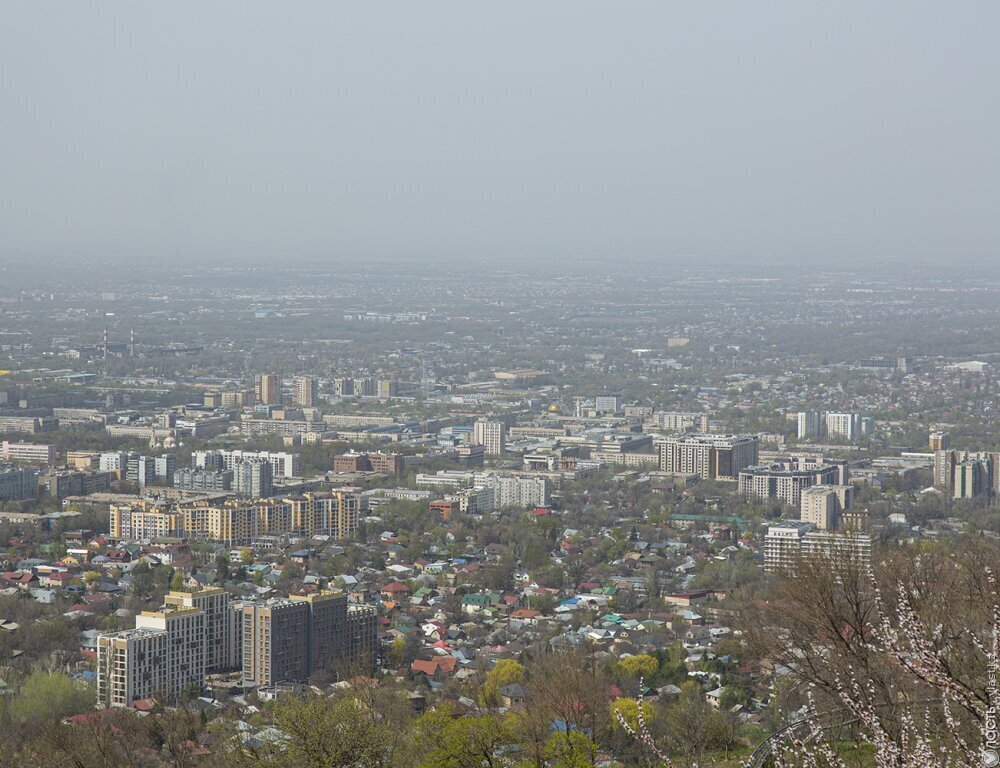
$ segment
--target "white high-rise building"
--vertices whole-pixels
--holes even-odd
[[[848,557],[856,559],[861,566],[871,563],[872,540],[870,535],[857,532],[838,533],[816,530],[815,523],[804,521],[787,521],[769,526],[764,539],[764,570],[771,573],[786,571],[795,567],[800,558],[825,558]]]
[[[599,415],[608,414],[617,414],[621,409],[621,402],[622,398],[620,394],[609,394],[607,395],[598,395],[595,399],[595,409]]]
[[[168,680],[167,667],[160,661],[166,657],[170,640],[167,632],[148,629],[134,629],[98,637],[98,702],[106,707],[126,707],[134,701],[161,695],[174,685]]]
[[[692,412],[664,412],[660,411],[653,414],[651,418],[654,426],[670,431],[686,431],[693,430],[703,432],[708,432],[708,414]]]
[[[503,422],[497,421],[480,420],[475,423],[473,430],[472,444],[483,446],[487,455],[498,456],[504,453],[506,445],[506,426]]]
[[[493,509],[501,509],[507,507],[515,507],[524,508],[540,506],[546,506],[549,502],[549,487],[548,480],[543,477],[530,477],[476,473],[473,482],[475,488],[491,488],[493,492]]]
[[[778,572],[793,567],[801,553],[801,544],[805,534],[815,528],[814,523],[799,521],[788,521],[769,526],[763,542],[764,562],[765,572]]]
[[[273,471],[272,466],[266,459],[258,458],[249,458],[237,464],[233,470],[233,489],[238,495],[253,499],[263,498],[271,495],[273,488]]]
[[[861,435],[861,416],[856,413],[828,413],[825,414],[826,430],[827,436],[837,436],[842,437],[850,441],[856,441]]]
[[[297,453],[261,451],[257,452],[237,450],[214,450],[210,451],[197,451],[192,454],[192,469],[223,470],[233,470],[242,462],[249,459],[263,459],[271,464],[273,476],[286,478],[301,477],[301,456]]]
[[[155,477],[157,481],[168,485],[172,485],[177,466],[177,462],[176,455],[169,453],[155,458],[154,467]]]
[[[157,610],[144,612],[137,616],[134,630],[98,636],[98,699],[105,706],[126,706],[138,699],[161,697],[167,701],[177,701],[187,688],[196,687],[199,691],[204,683],[206,617],[204,611],[193,607],[166,605]]]
[[[113,452],[105,452],[100,455],[99,462],[99,470],[103,472],[122,471],[126,471],[129,454],[123,451],[117,451]]]

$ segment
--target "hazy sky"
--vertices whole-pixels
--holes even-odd
[[[917,258],[1000,260],[999,3],[903,1],[566,2],[376,2],[151,2],[0,0],[0,260],[109,253],[136,257],[389,256],[688,258],[802,259]]]

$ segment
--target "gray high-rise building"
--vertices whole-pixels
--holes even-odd
[[[0,465],[0,500],[26,500],[35,498],[37,491],[37,472],[33,469],[22,469],[11,465],[5,466]]]
[[[314,594],[244,604],[242,615],[242,648],[243,682],[246,686],[269,687],[286,680],[303,682],[321,671],[335,674],[342,671],[337,667],[346,663],[366,672],[374,668],[377,658],[377,616],[374,608],[367,606],[349,606],[345,593],[322,592]]]
[[[818,411],[804,411],[798,413],[797,424],[797,435],[798,439],[807,439],[821,436],[823,432],[823,425],[822,414]]]

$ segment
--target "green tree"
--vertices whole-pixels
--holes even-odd
[[[171,579],[170,588],[173,591],[180,591],[184,589],[184,582],[183,573],[179,570],[175,570]]]
[[[552,768],[591,768],[594,764],[597,752],[597,746],[587,734],[576,730],[572,730],[564,732],[557,732],[550,737],[547,747],[546,756]]]
[[[648,654],[639,654],[621,659],[617,665],[618,670],[623,674],[636,679],[641,678],[649,679],[653,677],[659,669],[659,663],[656,658]]]
[[[508,764],[501,751],[512,741],[511,729],[504,718],[492,714],[455,718],[452,705],[446,703],[417,719],[414,724],[415,744],[421,768],[499,768]]]
[[[249,756],[246,765],[274,768],[389,768],[398,764],[397,753],[401,746],[399,734],[392,724],[377,718],[352,696],[344,695],[331,699],[316,696],[306,697],[286,697],[274,707],[274,725],[285,735],[284,739]]]
[[[493,669],[488,673],[480,691],[480,705],[491,707],[500,706],[500,689],[511,684],[524,682],[525,670],[521,664],[512,659],[499,659]]]
[[[630,728],[637,731],[639,719],[638,717],[640,704],[636,699],[628,698],[620,698],[611,703],[610,707],[612,727],[622,728],[619,717],[623,718]],[[643,701],[641,705],[644,720],[648,725],[654,718],[654,709],[650,702]]]
[[[29,675],[24,681],[16,697],[4,701],[4,716],[13,725],[13,731],[21,739],[29,738],[50,721],[85,712],[92,708],[95,694],[89,686],[77,685],[66,674],[37,671]]]
[[[132,595],[142,600],[147,599],[155,589],[156,581],[152,570],[148,564],[143,562],[134,567],[131,571],[131,575],[133,579],[130,590]]]

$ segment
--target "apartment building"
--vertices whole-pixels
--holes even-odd
[[[315,377],[307,376],[300,376],[293,379],[292,385],[293,401],[296,405],[307,407],[315,407],[318,403],[318,381]]]
[[[478,445],[459,445],[456,449],[458,462],[464,467],[469,468],[480,468],[484,466],[486,453],[484,446]]]
[[[229,500],[219,504],[203,501],[183,502],[171,505],[143,500],[132,504],[113,504],[110,508],[110,534],[113,538],[129,541],[144,541],[163,536],[187,537],[224,543],[231,546],[242,546],[250,544],[259,537],[296,534],[309,536],[321,534],[347,539],[357,533],[358,521],[366,508],[366,498],[356,491],[340,490],[323,494],[308,494],[286,499]]]
[[[281,402],[281,379],[278,374],[273,373],[269,374],[262,374],[255,376],[254,387],[254,394],[256,403],[267,405],[268,404],[277,404]]]
[[[591,460],[606,464],[638,469],[646,469],[657,468],[659,464],[659,458],[657,454],[645,453],[630,453],[606,451],[591,451]]]
[[[6,466],[0,465],[0,500],[4,501],[29,500],[35,498],[37,491],[37,472],[33,469],[20,468],[12,465]]]
[[[377,609],[373,606],[361,604],[348,604],[346,617],[347,625],[345,636],[346,647],[345,652],[347,664],[365,670],[377,668],[379,656],[378,621]]]
[[[157,482],[166,485],[172,485],[177,468],[177,460],[174,454],[168,453],[155,458],[154,463],[154,476]]]
[[[950,447],[950,433],[943,431],[936,431],[929,434],[929,449],[936,452],[948,450]]]
[[[367,606],[348,606],[347,594],[339,592],[322,592],[311,595],[244,603],[242,610],[242,651],[243,685],[264,688],[286,681],[307,681],[311,675],[322,672],[337,674],[342,665],[358,665],[366,671],[373,669],[377,659],[377,616],[375,610]]]
[[[307,634],[303,631],[309,619],[309,606],[304,603],[286,599],[244,604],[242,619],[242,655],[243,685],[248,686],[269,687],[280,681],[305,681],[309,676]]]
[[[816,557],[827,559],[845,557],[856,561],[862,565],[870,564],[872,555],[873,543],[871,536],[865,533],[851,531],[840,533],[816,530],[808,532],[802,539],[801,556],[805,558]]]
[[[123,478],[126,482],[143,486],[152,484],[156,481],[155,466],[155,457],[131,454],[128,458]]]
[[[808,439],[818,437],[823,434],[823,417],[820,411],[806,411],[797,413],[797,435],[798,439]]]
[[[172,484],[176,470],[176,456],[169,453],[156,457],[121,451],[102,452],[99,459],[99,469],[104,472],[117,472],[121,478],[127,482],[142,486],[158,483],[165,485]]]
[[[167,655],[170,638],[166,632],[147,629],[134,629],[111,634],[102,634],[97,637],[98,669],[98,702],[105,707],[126,707],[134,701],[161,696],[174,685],[168,678],[167,666],[163,662]]]
[[[851,507],[853,502],[854,486],[848,485],[816,485],[802,490],[801,497],[800,520],[812,523],[820,530],[835,530],[843,512]]]
[[[846,463],[839,464],[812,461],[804,458],[792,457],[766,465],[749,466],[738,473],[739,493],[746,499],[769,499],[776,498],[796,507],[800,506],[803,491],[811,486],[820,485],[838,485],[846,483]]]
[[[825,428],[827,436],[841,437],[854,442],[872,431],[872,420],[857,413],[837,413],[827,412],[825,416]]]
[[[673,432],[697,431],[708,432],[708,414],[693,412],[669,412],[659,411],[652,414],[649,422],[656,428]]]
[[[943,449],[935,452],[934,465],[934,485],[939,488],[950,490],[955,498],[972,498],[985,494],[996,495],[1000,490],[1000,452],[977,452]]]
[[[323,419],[324,424],[333,429],[355,429],[373,427],[385,427],[393,425],[395,421],[394,417],[371,414],[324,414]]]
[[[842,533],[816,530],[815,524],[807,521],[786,521],[768,527],[763,546],[765,572],[778,573],[794,569],[801,558],[822,558],[826,559],[844,557],[855,558],[862,565],[871,563],[872,540],[870,535],[853,531]]]
[[[144,541],[159,537],[178,536],[182,518],[176,511],[166,509],[148,502],[141,502],[136,505],[111,505],[109,512],[109,534],[111,538],[132,541]]]
[[[283,477],[288,478],[301,477],[302,473],[300,454],[290,452],[246,451],[238,450],[221,450],[197,451],[192,454],[191,464],[193,469],[228,470],[232,471],[241,463],[250,459],[263,459],[272,465],[272,477]]]
[[[356,534],[360,518],[367,507],[367,498],[356,491],[339,490],[327,493],[307,493],[287,500],[291,505],[291,524],[293,532],[306,536],[324,534],[339,539],[346,539]]]
[[[114,452],[105,452],[100,454],[98,466],[101,471],[112,472],[124,472],[127,466],[129,452],[116,451]]]
[[[38,473],[37,484],[40,493],[54,499],[64,499],[70,496],[79,496],[102,492],[109,490],[114,477],[111,473],[101,472],[89,472],[73,470],[61,470],[47,469]]]
[[[334,457],[332,468],[334,472],[375,472],[389,475],[396,479],[401,479],[405,473],[405,457],[400,454],[381,452],[374,452],[362,453],[352,451]]]
[[[472,444],[484,446],[485,454],[491,456],[500,456],[505,452],[507,428],[506,424],[500,421],[480,420],[473,425]]]
[[[47,464],[54,464],[57,459],[57,452],[54,445],[3,441],[0,451],[0,460],[7,462],[13,462]]]
[[[993,462],[989,456],[985,458],[969,458],[956,464],[953,471],[953,481],[952,486],[954,499],[970,499],[988,495],[992,490]]]
[[[488,488],[493,490],[493,509],[514,508],[527,508],[541,506],[547,506],[549,502],[549,483],[546,477],[503,475],[488,473],[475,473],[472,484],[476,488]]]
[[[58,428],[58,419],[54,417],[42,416],[44,417],[18,416],[0,416],[0,433],[23,433],[32,434],[45,431],[54,430]]]
[[[269,687],[285,681],[307,681],[312,674],[328,671],[333,675],[348,665],[368,674],[376,666],[378,657],[377,614],[373,606],[349,605],[346,593],[325,591],[315,594],[232,605],[223,589],[210,588],[191,592],[169,592],[160,609],[139,614],[134,630],[98,635],[98,701],[105,707],[126,707],[136,700],[157,697],[171,704],[189,689],[202,689],[205,675],[240,668],[245,686]]]
[[[473,515],[491,514],[494,510],[495,496],[494,488],[480,487],[471,489],[465,489],[452,494],[446,495],[444,501],[455,504],[461,513]]]
[[[374,379],[369,377],[353,378],[353,394],[357,397],[374,397],[376,393],[376,383]]]
[[[393,379],[379,379],[376,383],[376,396],[381,399],[386,399],[398,396],[399,384],[397,380]]]
[[[272,464],[264,458],[248,458],[235,465],[233,471],[233,491],[240,496],[257,499],[270,496],[273,491],[273,471]]]
[[[231,490],[233,481],[233,472],[228,470],[218,471],[182,468],[175,472],[173,486],[179,489],[212,492],[225,492]]]
[[[759,437],[755,435],[720,435],[693,433],[684,433],[661,438],[658,442],[659,464],[660,471],[689,476],[696,475],[703,479],[724,480],[737,480],[741,470],[758,463]]]
[[[814,523],[802,521],[788,521],[782,523],[769,526],[763,542],[764,564],[765,571],[775,573],[794,567],[801,552],[801,545],[805,534],[815,528]]]
[[[870,417],[855,413],[812,411],[797,412],[797,438],[802,439],[808,439],[826,436],[843,438],[852,442],[857,442],[860,438],[873,432],[875,427],[874,420]]]
[[[164,598],[164,606],[173,606],[179,609],[197,609],[205,615],[202,645],[204,652],[204,674],[212,674],[229,670],[239,665],[241,660],[238,652],[240,637],[236,621],[236,615],[230,602],[230,596],[224,589],[216,587],[208,587],[195,591],[171,591]]]
[[[98,635],[98,699],[105,707],[126,706],[136,699],[158,697],[169,702],[175,701],[191,686],[200,690],[204,682],[206,614],[198,608],[165,604],[160,610],[143,612],[137,616],[135,630]]]
[[[220,391],[216,390],[206,392],[203,397],[203,405],[212,408],[236,408],[251,407],[256,404],[255,393],[253,389],[239,390],[224,390]]]

